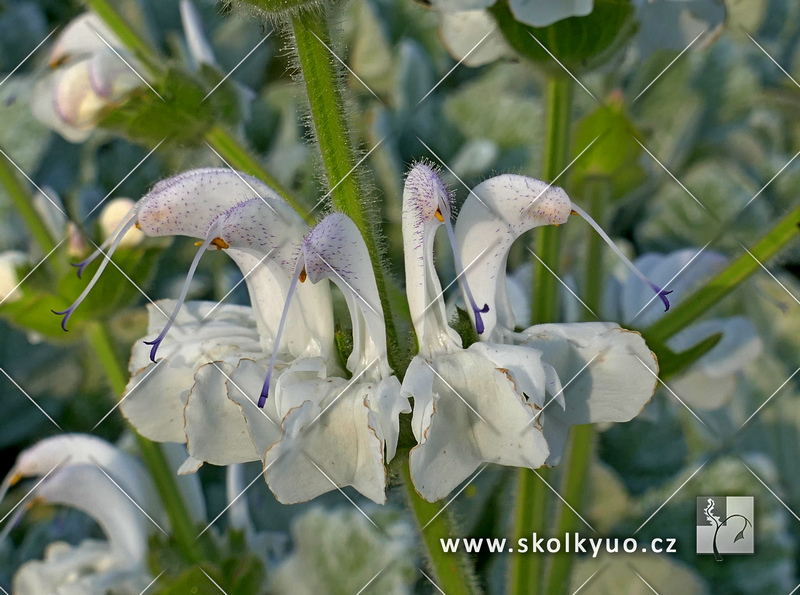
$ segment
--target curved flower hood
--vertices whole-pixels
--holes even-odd
[[[40,483],[35,492],[36,500],[78,509],[95,519],[108,541],[86,540],[75,546],[60,542],[50,544],[45,553],[45,559],[28,562],[19,569],[13,578],[13,593],[21,595],[38,595],[42,593],[83,593],[101,595],[111,591],[133,595],[147,587],[151,580],[146,565],[148,525],[152,526],[145,516],[111,480],[97,467],[91,464],[69,466],[50,475]]]
[[[466,266],[465,278],[477,301],[489,304],[489,311],[484,317],[485,332],[482,336],[482,340],[503,341],[505,335],[514,330],[515,321],[508,294],[506,275],[508,253],[513,242],[525,232],[540,226],[566,224],[572,209],[572,203],[563,190],[532,178],[513,174],[505,174],[485,180],[471,191],[460,212],[455,225],[456,242]]]
[[[256,179],[227,169],[208,168],[186,172],[160,182],[138,204],[118,230],[116,237],[123,238],[127,228],[135,224],[148,236],[186,235],[205,240],[197,258],[211,245],[224,250],[242,270],[251,300],[251,307],[195,302],[181,307],[186,287],[178,302],[162,302],[150,307],[150,326],[146,343],[151,349],[139,342],[134,348],[130,364],[131,377],[120,409],[142,434],[153,440],[185,442],[187,430],[183,412],[198,369],[211,362],[227,363],[234,367],[244,358],[264,362],[275,349],[285,360],[303,356],[318,357],[335,366],[332,307],[328,283],[302,285],[288,311],[288,331],[275,343],[282,310],[291,284],[291,263],[308,228],[298,214],[268,187]],[[156,349],[162,349],[167,357],[154,363]]]

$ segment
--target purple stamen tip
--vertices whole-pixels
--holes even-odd
[[[157,351],[163,339],[160,337],[152,341],[143,341],[144,344],[152,346],[150,353],[150,358],[153,363],[157,362],[156,361],[156,357]]]
[[[480,315],[480,311],[475,311],[475,319],[476,331],[479,336],[484,333],[485,327],[481,316]]]
[[[674,290],[666,291],[654,284],[651,284],[651,286],[661,300],[665,307],[665,311],[668,311],[670,307],[670,303],[667,297],[665,297],[674,292],[672,291]]]
[[[269,391],[272,371],[272,369],[270,369],[265,380],[260,396],[258,403],[258,408],[263,408],[269,395]]]
[[[79,279],[81,278],[82,274],[89,263],[89,260],[78,263],[70,263],[70,265],[77,268],[77,275]]]
[[[64,317],[61,322],[61,326],[64,332],[68,332],[66,326],[73,311],[72,307],[63,311],[59,311],[51,310],[54,314],[61,316],[65,316]]]

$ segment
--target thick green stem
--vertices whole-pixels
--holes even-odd
[[[550,75],[547,82],[546,108],[547,112],[547,125],[542,176],[545,181],[564,185],[564,175],[559,176],[568,163],[572,88],[572,81],[565,76],[557,75]],[[531,301],[531,324],[556,322],[558,314],[558,290],[559,282],[553,273],[558,274],[559,265],[560,233],[555,226],[544,226],[537,229],[536,253],[542,262],[534,261],[534,297]]]
[[[462,552],[444,552],[440,540],[454,538],[458,536],[453,526],[449,513],[443,510],[442,502],[430,503],[422,499],[415,491],[410,475],[410,470],[407,453],[398,454],[397,461],[406,491],[409,507],[417,524],[424,548],[425,557],[433,573],[432,578],[440,590],[448,595],[472,595],[478,592],[471,577],[470,561]]]
[[[549,492],[545,482],[530,469],[520,469],[518,473],[513,523],[512,544],[514,548],[521,538],[525,538],[527,543],[531,543],[533,533],[540,537],[544,535],[547,527],[546,516]],[[544,571],[543,556],[530,552],[510,554],[508,593],[512,595],[534,595],[541,592]],[[550,475],[549,470],[543,468],[538,472],[545,480]]]
[[[169,465],[160,445],[149,440],[135,432],[136,439],[143,459],[149,470],[171,523],[172,534],[182,554],[189,563],[197,563],[204,559],[200,544],[196,539],[198,533],[185,507],[182,495],[178,487],[175,474]],[[87,337],[115,393],[121,396],[127,384],[127,371],[120,361],[108,330],[102,322],[94,321],[87,324]]]
[[[571,427],[569,440],[561,464],[564,473],[559,491],[564,499],[576,510],[580,510],[585,499],[586,489],[586,480],[590,466],[595,434],[593,424]],[[565,595],[568,591],[572,567],[575,557],[575,553],[562,553],[552,554],[545,590],[546,595]],[[579,528],[580,520],[576,514],[560,501],[556,506],[556,518],[554,536],[559,537],[575,532]]]
[[[571,81],[563,75],[551,74],[548,79],[546,104],[547,116],[547,130],[544,151],[543,179],[563,185],[565,176],[560,175],[568,163],[572,88]],[[537,243],[535,251],[541,262],[534,261],[534,285],[531,303],[531,324],[556,322],[558,314],[558,296],[559,282],[553,273],[558,274],[560,239],[559,230],[551,225],[537,229]],[[523,537],[530,539],[533,533],[544,535],[548,528],[546,512],[549,493],[546,484],[530,469],[520,469],[518,475],[513,532],[514,542]],[[529,595],[541,592],[544,571],[542,556],[526,554],[514,554],[510,561],[509,592],[515,595]],[[549,474],[545,468],[539,473],[546,478]]]
[[[366,199],[348,125],[339,69],[331,52],[332,46],[325,9],[313,11],[302,11],[292,17],[292,26],[300,65],[309,103],[311,119],[320,151],[334,209],[343,212],[352,219],[360,230],[370,254],[385,317],[390,362],[396,371],[398,367],[397,349],[392,348],[400,346],[390,303],[387,297],[382,258],[377,239],[377,227],[375,210]]]
[[[663,344],[673,335],[707,312],[709,308],[718,302],[753,273],[761,269],[762,263],[766,263],[793,239],[798,235],[800,223],[800,205],[785,216],[751,248],[732,262],[718,274],[693,293],[684,299],[665,316],[642,332],[647,341]]]
[[[57,244],[32,203],[31,196],[27,188],[20,179],[17,172],[11,162],[0,154],[0,183],[6,190],[14,206],[36,242],[42,251],[47,254],[53,250]]]

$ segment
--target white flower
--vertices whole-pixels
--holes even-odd
[[[561,189],[524,176],[502,175],[487,180],[474,188],[465,202],[457,221],[455,233],[458,247],[466,265],[464,277],[477,302],[489,304],[489,312],[482,317],[485,330],[479,337],[481,341],[515,345],[540,353],[542,360],[556,369],[563,385],[562,406],[546,407],[542,424],[550,450],[547,465],[553,465],[559,462],[569,426],[588,423],[628,421],[637,415],[653,394],[656,383],[657,364],[654,356],[638,333],[625,330],[610,322],[535,325],[518,333],[508,295],[506,273],[508,252],[513,242],[526,231],[542,225],[565,223],[572,212],[595,224]],[[635,269],[640,283],[658,296],[668,308],[667,293]],[[632,267],[604,233],[598,229],[614,250]]]
[[[485,462],[534,468],[559,461],[569,425],[602,421],[626,421],[635,416],[653,393],[655,360],[639,335],[618,328],[612,323],[576,325],[539,325],[516,334],[506,287],[505,268],[509,247],[518,236],[535,226],[565,223],[574,207],[562,190],[524,176],[504,175],[487,180],[474,189],[459,215],[455,231],[451,228],[449,194],[434,171],[425,164],[418,164],[408,176],[404,193],[403,230],[409,303],[420,350],[410,365],[403,382],[403,393],[415,396],[412,427],[419,444],[410,452],[411,475],[418,493],[428,501],[442,498]],[[440,285],[433,264],[433,234],[440,224],[445,223],[454,248],[456,271],[462,282],[462,291],[480,341],[463,350],[458,336],[448,327]],[[559,405],[547,409],[555,399]]]
[[[165,521],[152,483],[138,460],[103,440],[89,435],[67,434],[43,440],[20,454],[13,468],[0,487],[0,500],[8,488],[23,477],[43,477],[34,490],[34,501],[77,508],[93,518],[100,526],[107,540],[86,540],[75,546],[60,542],[48,544],[44,559],[26,562],[13,577],[13,592],[18,595],[50,593],[103,595],[109,592],[136,595],[152,581],[146,568],[147,536],[158,530],[154,522],[148,519],[143,510],[164,528]],[[9,522],[10,528],[27,509],[23,507]]]
[[[46,550],[44,559],[26,562],[13,577],[13,592],[17,595],[39,595],[45,593],[104,595],[109,592],[134,595],[140,593],[152,580],[146,567],[147,537],[149,521],[136,507],[108,478],[101,470],[92,465],[76,465],[60,470],[47,477],[35,490],[37,500],[53,504],[77,508],[97,521],[108,541],[85,540],[75,547],[63,542],[50,543]]]
[[[107,110],[125,102],[133,92],[145,85],[151,78],[146,68],[127,50],[122,42],[98,15],[89,11],[72,20],[57,37],[48,57],[48,64],[52,70],[35,84],[30,108],[36,118],[69,141],[78,143],[87,139]],[[215,64],[214,55],[202,29],[202,25],[196,10],[189,0],[181,0],[181,15],[190,55],[196,64]]]
[[[537,413],[544,407],[546,391],[555,396],[561,388],[555,369],[542,362],[539,352],[510,345],[477,342],[465,350],[457,333],[448,326],[441,287],[433,263],[434,234],[439,225],[445,224],[452,238],[450,196],[436,173],[424,163],[419,163],[408,173],[404,190],[403,227],[407,295],[419,348],[404,377],[402,393],[414,397],[412,429],[419,444],[410,451],[410,473],[417,491],[425,500],[433,501],[443,498],[484,462],[536,468],[544,464],[549,452]],[[486,302],[468,297],[467,302],[478,320],[494,316],[493,311],[477,305]],[[462,273],[461,260],[455,250],[457,273]]]
[[[760,355],[764,345],[749,320],[741,316],[729,316],[722,318],[707,318],[690,325],[673,336],[666,343],[668,348],[678,353],[689,349],[706,339],[719,333],[723,334],[718,343],[687,370],[670,382],[670,387],[694,408],[711,409],[719,407],[731,397],[736,388],[738,374]],[[727,264],[726,256],[710,251],[699,252],[695,249],[682,249],[666,254],[647,253],[635,260],[636,267],[658,284],[670,284],[678,303],[696,286],[714,275]],[[652,295],[630,275],[618,274],[607,282],[605,295],[606,309],[625,323],[635,323],[637,327],[644,328],[654,323],[664,315],[663,311],[652,302]]]
[[[81,142],[88,138],[105,108],[122,103],[131,92],[144,84],[136,73],[144,71],[140,63],[124,49],[123,44],[96,14],[88,12],[74,19],[58,36],[49,54],[49,64],[54,70],[37,82],[31,104],[32,112],[36,118],[71,142]],[[117,54],[122,55],[129,66]]]
[[[330,215],[303,240],[307,227],[295,211],[263,183],[228,170],[206,169],[188,172],[161,182],[135,206],[108,241],[109,256],[134,224],[147,236],[186,235],[203,240],[178,301],[173,304],[165,325],[158,317],[158,306],[151,307],[150,350],[136,345],[131,360],[132,377],[120,408],[141,434],[156,441],[186,442],[190,456],[181,471],[195,471],[204,461],[221,465],[265,459],[267,482],[282,502],[307,500],[335,488],[351,484],[377,502],[385,500],[384,452],[389,460],[396,450],[400,411],[411,411],[388,364],[383,314],[367,249],[354,223],[340,214]],[[251,298],[252,308],[191,301],[182,308],[188,284],[202,254],[212,246],[224,250],[243,270]],[[354,378],[349,382],[341,371],[334,345],[329,278],[338,285],[349,307],[353,326],[353,352],[346,365]],[[64,312],[64,324],[102,272],[105,260],[77,302]],[[167,354],[162,361],[155,361],[159,348]],[[98,254],[79,264],[81,272]]]

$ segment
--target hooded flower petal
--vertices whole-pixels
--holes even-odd
[[[515,320],[508,295],[506,272],[508,252],[513,242],[525,232],[538,226],[565,223],[570,215],[572,203],[562,189],[525,176],[506,174],[488,179],[474,188],[462,207],[455,225],[456,242],[465,266],[464,276],[472,291],[476,302],[489,304],[489,310],[483,317],[485,332],[481,335],[482,340],[502,340],[503,334],[515,329]]]
[[[72,20],[57,37],[49,53],[49,62],[52,67],[75,58],[88,56],[99,50],[107,47],[106,42],[113,47],[123,47],[122,43],[113,32],[105,23],[105,21],[93,12],[86,12]]]
[[[226,252],[239,266],[245,278],[261,336],[266,341],[264,349],[271,349],[293,272],[291,266],[308,227],[299,215],[280,196],[258,179],[224,168],[203,168],[182,173],[158,183],[140,202],[137,221],[142,231],[149,236],[185,235],[204,240],[216,222],[218,236],[227,247]],[[288,330],[281,339],[279,350],[287,350],[296,357],[322,355],[332,359],[333,347],[333,323],[329,289],[327,283],[300,285],[289,311]]]
[[[367,497],[382,504],[385,500],[384,451],[394,454],[399,430],[399,412],[410,411],[407,400],[400,395],[399,382],[392,374],[388,361],[383,313],[368,251],[359,231],[352,221],[341,213],[332,213],[316,226],[303,243],[295,267],[294,283],[316,283],[328,278],[338,286],[345,298],[353,325],[353,351],[346,365],[354,375],[350,381],[329,374],[322,358],[302,358],[295,361],[274,381],[275,361],[271,362],[261,401],[269,401],[267,395],[271,393],[275,409],[282,414],[282,437],[265,453],[264,464],[267,483],[280,501],[290,503],[305,501],[328,491],[350,485]]]
[[[58,469],[62,470],[75,465],[96,465],[102,468],[145,510],[160,522],[164,522],[160,513],[162,506],[149,476],[137,459],[106,441],[90,435],[78,434],[63,434],[42,440],[20,453],[14,465],[0,486],[0,502],[9,488],[25,477],[43,477]]]
[[[51,544],[44,561],[34,561],[23,565],[14,577],[14,592],[23,595],[45,593],[84,593],[99,594],[108,592],[135,593],[148,585],[151,580],[146,569],[147,536],[151,522],[106,475],[94,465],[72,465],[57,471],[41,482],[35,491],[37,499],[79,509],[97,521],[107,538],[107,542],[86,541],[74,548],[65,544]]]

